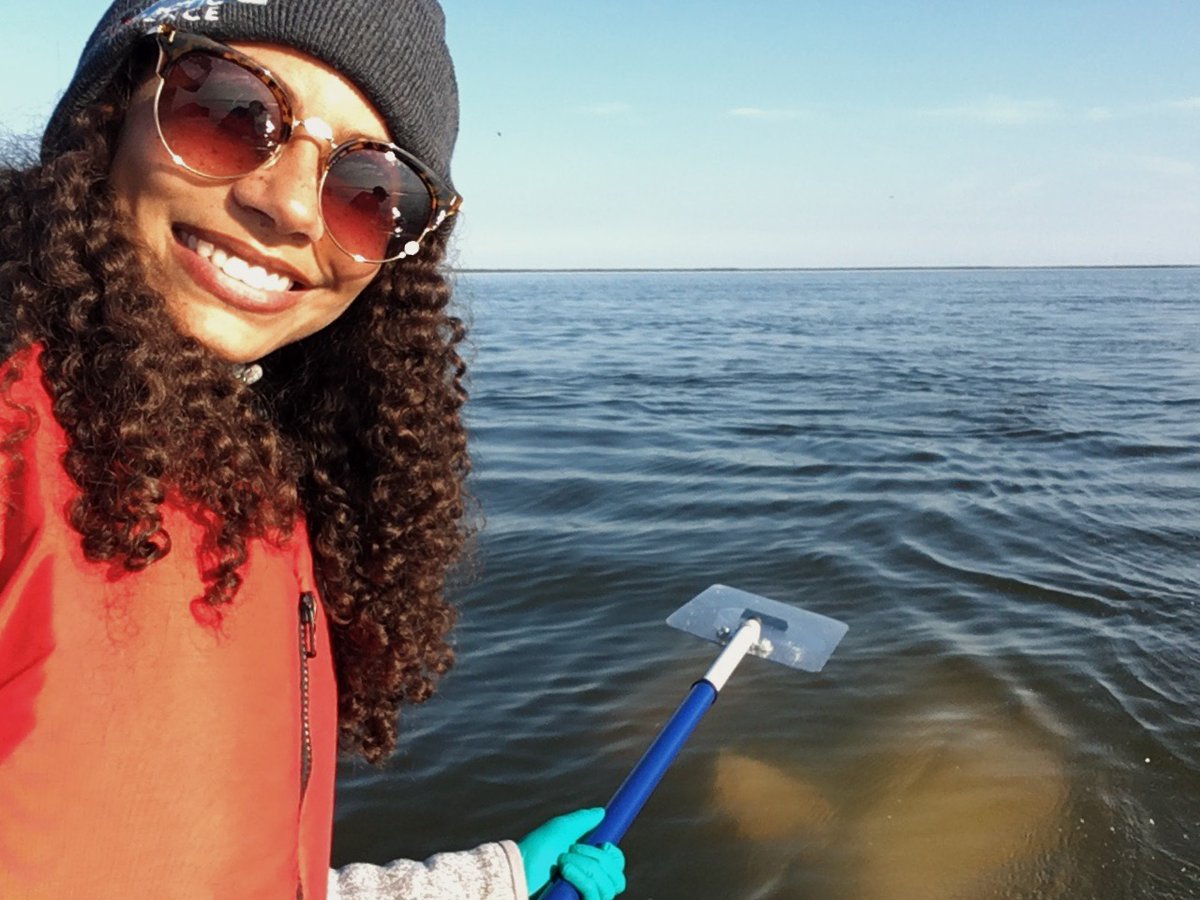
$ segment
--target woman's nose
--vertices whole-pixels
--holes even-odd
[[[314,244],[325,235],[320,210],[321,153],[323,144],[302,134],[294,134],[272,163],[234,181],[232,194],[239,206],[257,213],[268,222],[277,235],[288,240],[302,239]]]

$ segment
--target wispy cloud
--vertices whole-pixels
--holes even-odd
[[[734,117],[766,121],[781,121],[799,118],[802,114],[799,110],[779,108],[744,107],[739,107],[728,110],[728,114]]]
[[[1084,118],[1091,120],[1104,120],[1108,119],[1200,113],[1200,96],[1151,101],[1115,108],[1104,106],[1093,107],[1084,113]]]
[[[1200,97],[1192,97],[1188,98],[1166,101],[1162,104],[1166,109],[1191,112],[1200,112]]]
[[[1104,121],[1121,118],[1169,115],[1181,113],[1200,113],[1200,96],[1194,97],[1140,103],[1122,107],[1096,106],[1089,108],[1082,113],[1082,118],[1089,121]]]
[[[621,115],[630,112],[632,108],[628,103],[620,101],[610,101],[591,105],[579,107],[576,111],[586,114],[596,116],[612,116]]]
[[[1046,99],[1023,100],[999,96],[993,96],[977,102],[953,106],[919,109],[921,115],[932,117],[961,119],[999,126],[1017,126],[1038,123],[1059,117],[1060,111],[1057,101]]]
[[[1133,156],[1133,164],[1143,171],[1156,175],[1178,178],[1195,178],[1200,172],[1200,167],[1189,161],[1158,155],[1147,155]]]

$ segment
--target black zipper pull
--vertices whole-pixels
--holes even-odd
[[[316,629],[315,598],[312,592],[306,591],[301,594],[300,601],[300,615],[302,627],[304,654],[309,659],[316,657]]]

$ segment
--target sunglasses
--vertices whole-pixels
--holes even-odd
[[[288,94],[269,71],[249,57],[223,44],[163,25],[156,34],[159,56],[156,72],[159,81],[154,110],[159,136],[174,162],[190,172],[210,179],[233,180],[274,163],[297,128],[330,145],[318,188],[320,216],[327,232],[341,250],[360,262],[383,263],[417,254],[422,239],[460,209],[461,199],[424,163],[395,144],[359,137],[335,144],[328,124],[317,118],[296,121]]]

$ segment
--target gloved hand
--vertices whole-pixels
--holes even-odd
[[[554,818],[535,829],[517,842],[523,860],[530,897],[536,895],[556,873],[572,884],[585,900],[610,900],[625,890],[624,855],[613,843],[598,848],[576,842],[598,826],[605,816],[603,808],[590,808]]]

